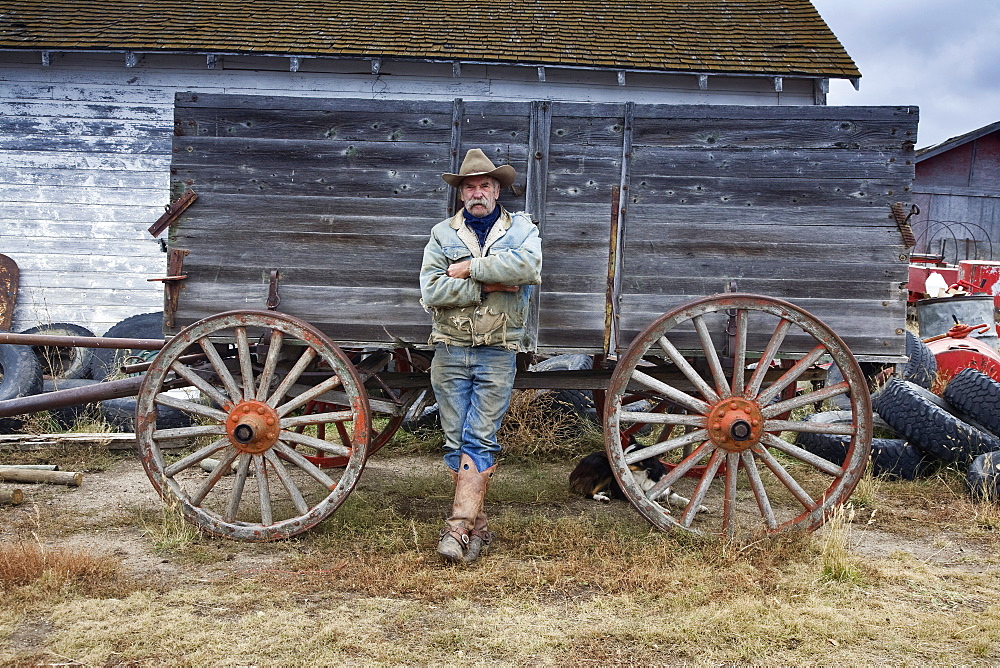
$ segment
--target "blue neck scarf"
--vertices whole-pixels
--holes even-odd
[[[465,224],[476,233],[480,247],[484,247],[486,239],[493,225],[499,218],[501,211],[501,207],[497,204],[493,211],[489,214],[481,218],[473,216],[468,210],[463,209]]]

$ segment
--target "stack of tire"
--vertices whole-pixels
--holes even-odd
[[[876,407],[875,424],[880,430],[894,432],[894,438],[874,438],[872,442],[871,462],[873,475],[894,479],[912,480],[931,474],[937,465],[935,459],[907,439],[898,437],[905,433],[886,420],[882,420]],[[918,337],[906,331],[906,349],[907,361],[898,368],[898,376],[890,379],[889,384],[900,383],[927,393],[936,375],[937,369],[933,353]],[[845,460],[850,438],[846,436],[800,432],[795,444],[840,466]],[[807,420],[826,423],[851,423],[852,417],[850,410],[850,401],[847,395],[840,395],[831,402],[840,410],[812,414]],[[827,377],[828,384],[841,382],[843,378],[837,367],[833,366]],[[878,374],[878,369],[864,368],[865,375],[872,378]],[[873,403],[882,391],[878,389],[873,396]]]
[[[875,412],[876,426],[894,433],[896,438],[874,438],[872,444],[872,473],[890,478],[911,480],[928,475],[944,464],[966,469],[969,490],[979,498],[1000,499],[1000,383],[974,369],[965,369],[950,381],[940,397],[929,390],[938,372],[932,351],[912,333],[907,332],[906,351],[909,360],[899,368],[899,373],[872,394],[872,405]],[[849,437],[801,432],[795,441],[800,447],[841,465],[846,456]],[[817,413],[808,419],[821,422],[849,422],[852,414],[845,410]],[[831,373],[827,381],[840,382],[840,378]],[[845,396],[837,407],[848,408]]]
[[[940,462],[964,468],[969,491],[978,498],[1000,500],[1000,383],[975,369],[968,368],[961,371],[948,383],[941,397],[915,385],[895,379],[873,398],[873,407],[897,432],[903,435],[927,456]]]
[[[0,401],[60,390],[73,389],[108,380],[117,375],[120,367],[127,358],[146,351],[111,349],[0,345]],[[51,410],[50,415],[64,428],[71,428],[84,413],[103,418],[110,426],[125,432],[134,431],[135,397],[104,400],[95,405],[70,406]],[[162,339],[162,311],[129,317],[112,326],[103,336],[112,338]],[[91,337],[95,334],[87,328],[74,323],[53,323],[27,329],[20,333],[62,336]],[[176,410],[159,407],[158,425],[185,426],[191,423],[186,415]],[[12,433],[24,428],[24,418],[0,418],[0,433]]]

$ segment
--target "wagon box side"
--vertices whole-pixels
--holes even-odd
[[[499,201],[512,211],[527,209],[540,228],[545,255],[542,287],[534,327],[541,352],[618,353],[652,318],[692,298],[736,288],[791,300],[828,322],[860,357],[890,357],[902,354],[907,251],[889,212],[890,203],[908,198],[917,115],[912,107],[761,107],[517,102],[429,102],[303,98],[179,93],[176,100],[172,174],[175,197],[192,188],[200,196],[169,229],[170,249],[185,252],[176,303],[167,302],[168,335],[203,317],[236,308],[263,308],[278,299],[277,309],[314,324],[337,342],[390,347],[401,340],[421,346],[427,339],[430,318],[420,306],[417,279],[422,250],[431,226],[457,209],[453,191],[439,177],[455,170],[468,147],[482,147],[496,164],[512,163],[519,177]]]

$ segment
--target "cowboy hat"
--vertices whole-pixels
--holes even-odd
[[[501,188],[511,186],[517,177],[516,172],[509,164],[496,167],[481,149],[475,148],[468,151],[458,174],[442,173],[443,180],[453,187],[458,188],[466,177],[475,176],[488,176],[499,180]]]

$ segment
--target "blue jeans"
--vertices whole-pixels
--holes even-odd
[[[445,438],[445,463],[452,471],[458,471],[461,454],[471,457],[480,472],[494,466],[496,454],[501,450],[495,435],[510,404],[516,367],[516,352],[493,346],[467,347],[437,343],[431,366],[431,384],[438,403],[440,420]]]

